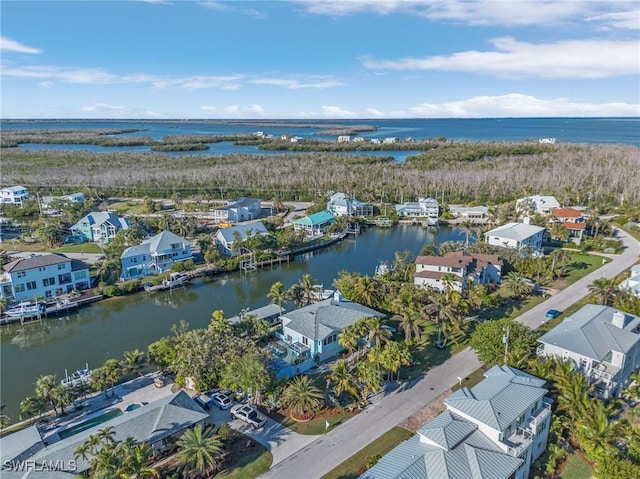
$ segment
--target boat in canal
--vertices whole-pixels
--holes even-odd
[[[175,273],[171,273],[169,277],[164,279],[160,284],[156,285],[147,285],[144,287],[145,291],[149,292],[170,290],[181,287],[185,285],[192,280],[191,279],[190,275],[186,273],[177,273],[173,272]]]
[[[34,317],[38,316],[42,314],[46,311],[46,305],[35,302],[22,302],[17,304],[17,305],[6,310],[4,314],[10,319],[25,319]]]
[[[91,375],[91,370],[88,369],[88,364],[84,369],[80,369],[74,372],[70,376],[65,369],[65,378],[61,382],[62,385],[66,387],[73,387],[78,385],[82,383],[89,383]]]

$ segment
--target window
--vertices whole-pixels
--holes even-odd
[[[70,273],[66,273],[64,274],[58,275],[58,280],[59,284],[64,284],[71,283],[72,279],[71,280],[71,275]]]
[[[39,271],[45,271],[46,269],[46,267],[39,267]]]
[[[33,290],[37,289],[37,286],[35,281],[31,281],[26,283],[27,290]]]
[[[303,336],[302,337],[302,344],[309,346],[308,345],[308,338]]]
[[[18,273],[17,271],[16,277],[19,278],[25,277],[26,273],[25,271],[19,271]]]
[[[25,285],[23,284],[16,284],[15,287],[15,291],[16,293],[20,293],[25,291]]]
[[[55,277],[50,277],[52,278],[44,278],[43,281],[43,286],[45,287],[55,285]]]
[[[65,263],[61,263],[57,265],[58,270],[64,270],[66,266],[66,264]]]
[[[74,276],[75,280],[78,280],[86,278],[86,270],[82,270],[74,273]]]

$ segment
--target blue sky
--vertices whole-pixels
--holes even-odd
[[[399,118],[597,116],[640,116],[640,9],[637,1],[545,0],[503,0],[481,1],[443,0],[377,1],[178,1],[1,1],[1,118]]]

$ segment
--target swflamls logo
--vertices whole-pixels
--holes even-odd
[[[77,462],[74,460],[64,461],[66,460],[50,460],[38,461],[29,459],[21,461],[17,460],[5,460],[2,465],[2,469],[8,471],[12,471],[29,472],[33,471],[37,472],[50,471],[73,472],[77,471]]]

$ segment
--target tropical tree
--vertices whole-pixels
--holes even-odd
[[[271,304],[275,303],[279,306],[280,310],[280,314],[282,314],[282,304],[286,298],[286,294],[283,283],[280,281],[278,281],[272,285],[267,295],[267,297],[271,299]]]
[[[592,400],[588,402],[584,412],[579,419],[577,425],[577,433],[578,441],[582,450],[586,453],[588,457],[599,462],[605,457],[611,455],[615,455],[616,449],[613,445],[618,436],[611,424],[604,403]]]
[[[338,335],[338,343],[343,347],[349,350],[350,353],[354,352],[358,347],[363,335],[357,329],[352,327],[352,325],[341,331]]]
[[[23,399],[20,403],[20,417],[22,420],[31,418],[37,415],[39,416],[46,412],[47,406],[43,399],[35,397],[30,396]]]
[[[225,318],[223,310],[215,310],[212,314],[211,320],[208,328],[216,333],[227,333],[232,330],[232,326]]]
[[[406,341],[411,341],[414,337],[419,341],[422,335],[422,324],[423,320],[421,311],[418,308],[418,306],[411,296],[404,294],[395,298],[392,302],[392,308],[400,322],[400,327],[403,329]]]
[[[254,403],[261,404],[261,392],[268,388],[271,381],[270,375],[264,358],[258,354],[247,354],[239,356],[234,356],[224,368],[221,374],[219,382],[220,386],[228,388],[234,391],[239,389],[245,392],[249,392],[254,393],[253,397]]]
[[[569,231],[562,223],[556,222],[551,225],[550,232],[552,238],[558,240],[565,242],[569,239],[570,235]]]
[[[39,377],[36,381],[35,391],[37,399],[40,399],[54,408],[54,411],[57,415],[57,405],[53,398],[53,391],[58,384],[57,380],[55,375],[45,375]]]
[[[470,345],[476,352],[480,361],[492,364],[502,364],[505,360],[505,351],[507,355],[506,360],[507,364],[514,366],[522,366],[535,356],[538,334],[521,323],[506,319],[494,321],[486,321],[479,323],[470,338]]]
[[[462,229],[465,236],[465,248],[468,248],[470,244],[469,240],[474,233],[477,234],[477,225],[472,221],[467,219],[456,226]]]
[[[8,415],[0,412],[0,428],[0,432],[5,428],[12,423],[12,418]],[[5,405],[0,406],[0,411],[4,409]]]
[[[370,395],[378,393],[382,387],[382,377],[380,369],[368,361],[359,361],[355,366],[354,371],[355,377],[359,387],[361,404],[366,405]]]
[[[318,294],[320,289],[318,285],[314,284],[314,280],[310,274],[304,274],[299,283],[300,288],[303,294],[305,304],[310,304],[318,300]]]
[[[616,294],[617,288],[614,280],[610,280],[603,277],[598,279],[594,280],[592,284],[588,286],[589,292],[595,297],[599,304],[604,305],[611,305]]]
[[[378,364],[389,373],[388,379],[393,381],[394,374],[397,374],[399,380],[399,370],[401,366],[407,366],[411,364],[412,358],[408,345],[404,342],[389,341],[385,344],[378,358]]]
[[[371,345],[381,345],[390,340],[392,333],[390,330],[384,327],[380,319],[380,318],[373,316],[364,318],[364,323],[368,331],[367,335],[368,343]]]
[[[289,409],[291,417],[295,419],[307,419],[311,417],[321,408],[323,395],[320,389],[313,384],[308,376],[304,375],[296,377],[292,380],[284,391],[282,398],[283,405]]]
[[[305,293],[302,287],[298,284],[294,284],[286,291],[286,298],[288,301],[294,303],[299,309],[305,302]]]
[[[124,353],[124,360],[123,367],[124,371],[129,372],[133,372],[136,376],[140,375],[146,361],[145,354],[137,349],[132,351],[128,351]]]
[[[502,282],[502,287],[511,292],[511,294],[517,298],[519,298],[531,292],[532,288],[531,284],[520,274],[514,271],[511,271]]]
[[[217,470],[222,458],[222,444],[220,440],[214,433],[213,428],[209,427],[204,428],[200,423],[193,428],[186,431],[177,442],[178,450],[176,457],[177,461],[183,472],[185,477],[208,477]]]
[[[357,281],[355,287],[355,291],[360,301],[369,307],[374,307],[376,304],[380,290],[381,290],[379,282],[368,276],[360,276]]]
[[[115,383],[122,378],[123,372],[122,365],[118,360],[114,359],[108,359],[102,367],[104,371],[106,381],[110,384],[110,388],[113,396],[114,394]]]
[[[343,360],[337,360],[330,368],[331,372],[328,376],[327,381],[328,385],[333,386],[335,392],[339,397],[346,393],[355,398],[358,394],[358,390],[353,372],[351,371],[347,362]]]

